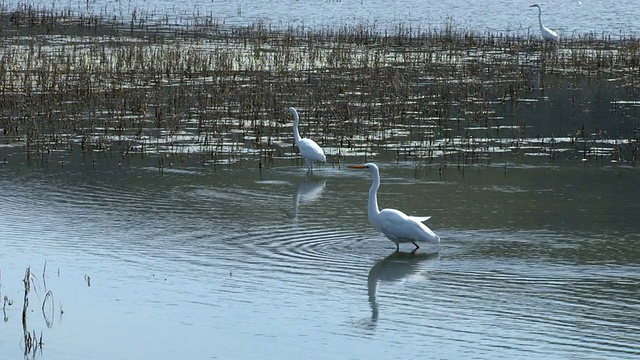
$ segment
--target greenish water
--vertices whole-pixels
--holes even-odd
[[[382,185],[379,196],[380,206],[398,208],[412,215],[433,216],[427,223],[442,239],[440,253],[394,254],[395,245],[373,229],[366,220],[366,196],[371,180],[368,174],[326,165],[305,177],[306,168],[292,160],[276,160],[273,165],[259,169],[257,161],[221,166],[203,166],[195,161],[158,170],[157,159],[74,153],[61,161],[28,161],[18,153],[0,167],[0,244],[1,295],[13,300],[0,324],[0,353],[15,359],[23,355],[21,318],[24,269],[31,265],[38,293],[31,293],[27,329],[42,335],[44,345],[35,358],[135,359],[150,358],[368,358],[469,357],[490,358],[571,357],[634,358],[639,355],[637,334],[640,329],[640,254],[636,246],[640,238],[638,168],[602,160],[562,162],[536,158],[480,166],[416,167],[415,163],[381,161]],[[54,310],[47,310],[48,327],[41,308],[46,286],[54,295]]]

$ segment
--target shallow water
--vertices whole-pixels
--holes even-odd
[[[382,182],[379,198],[381,206],[399,208],[411,214],[433,216],[427,223],[443,240],[437,255],[424,248],[413,254],[393,252],[395,245],[371,228],[366,219],[366,193],[370,184],[369,174],[325,165],[307,177],[304,168],[287,159],[261,170],[253,162],[230,166],[185,165],[159,172],[155,158],[124,158],[74,153],[63,163],[19,160],[19,155],[0,167],[0,245],[1,295],[13,300],[0,327],[0,352],[12,358],[21,357],[23,276],[27,266],[32,266],[37,292],[31,294],[27,329],[42,335],[44,343],[36,358],[134,359],[141,358],[361,358],[474,357],[483,358],[566,357],[635,358],[640,354],[640,268],[638,207],[638,168],[605,162],[568,163],[515,163],[444,169],[415,168],[414,164],[381,162]],[[48,328],[40,306],[47,289],[54,294],[54,309],[47,312]]]
[[[391,7],[388,1],[374,0],[353,0],[331,1],[299,0],[295,1],[281,0],[260,1],[224,0],[195,0],[183,2],[156,0],[152,2],[136,0],[125,1],[96,0],[88,2],[62,0],[54,2],[57,9],[71,9],[77,12],[130,18],[135,11],[137,19],[153,18],[163,20],[165,15],[177,19],[190,19],[196,16],[212,16],[222,24],[243,26],[258,21],[277,27],[290,25],[317,28],[366,24],[381,29],[393,29],[400,24],[426,29],[436,27],[441,28],[452,22],[457,27],[484,32],[489,31],[525,36],[529,33],[538,33],[538,14],[537,9],[527,7],[534,2],[512,0],[471,2],[456,0],[443,0],[435,2],[416,0],[395,1]],[[640,26],[640,11],[635,0],[621,0],[613,2],[591,1],[552,1],[542,2],[544,24],[562,35],[568,37],[590,33],[614,36],[638,34]],[[32,0],[28,3],[41,4],[48,9],[52,6],[50,0]]]

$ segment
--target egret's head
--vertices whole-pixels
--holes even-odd
[[[290,107],[288,110],[289,113],[293,115],[297,114],[297,111],[295,107]]]
[[[540,9],[540,5],[536,3],[537,4],[533,4],[528,7],[536,7]]]

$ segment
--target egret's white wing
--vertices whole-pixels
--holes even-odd
[[[398,241],[439,242],[439,237],[430,229],[420,221],[416,221],[415,217],[411,217],[396,209],[384,209],[380,211],[378,224],[373,226],[384,233],[387,237],[393,241]]]
[[[424,231],[421,227],[425,226],[418,222],[417,222],[399,210],[393,209],[384,209],[380,212],[381,224],[381,231],[386,235],[392,239],[399,240],[418,240],[422,239]]]
[[[305,138],[298,141],[298,147],[302,156],[307,159],[315,160],[317,161],[326,162],[326,157],[321,147],[314,141],[310,139]]]

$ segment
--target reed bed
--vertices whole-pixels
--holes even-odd
[[[315,139],[325,148],[331,162],[338,163],[351,156],[370,158],[381,156],[427,164],[464,164],[516,159],[525,156],[589,160],[595,158],[636,163],[639,139],[637,90],[640,77],[640,39],[632,37],[606,38],[591,34],[565,39],[558,45],[544,43],[532,36],[522,37],[458,30],[450,24],[441,28],[413,29],[401,25],[391,32],[362,25],[320,30],[301,27],[273,28],[261,23],[239,28],[221,26],[213,18],[196,15],[188,26],[172,26],[134,14],[125,22],[98,17],[84,18],[65,13],[26,7],[0,16],[3,45],[0,54],[0,141],[34,158],[75,151],[112,153],[127,156],[159,155],[159,167],[193,158],[204,164],[229,164],[249,160],[269,164],[276,159],[296,157],[287,106],[298,106],[302,119],[302,133]],[[600,124],[579,123],[580,113],[590,110],[577,94],[572,104],[575,126],[548,130],[521,118],[527,103],[548,101],[548,92],[573,86],[587,89],[598,84],[615,84],[615,91],[609,105],[616,117]],[[615,127],[615,134],[599,130],[603,127]]]

